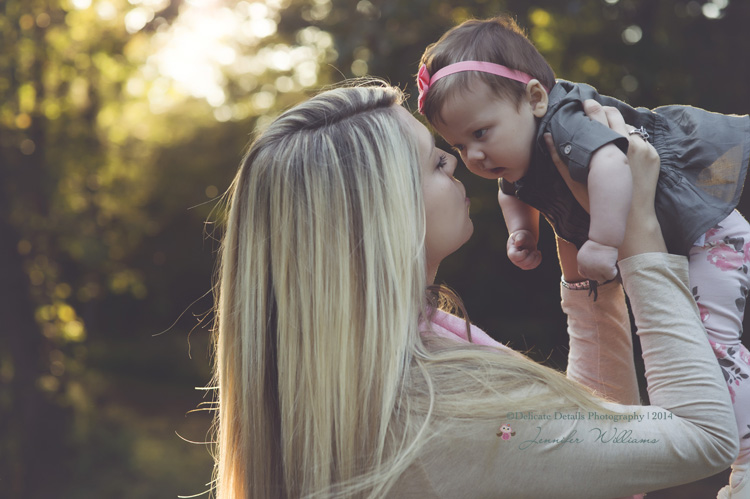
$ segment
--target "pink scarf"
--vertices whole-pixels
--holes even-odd
[[[431,327],[434,334],[441,337],[446,338],[453,339],[460,342],[469,343],[466,332],[465,320],[441,310],[436,310],[432,319]],[[495,340],[482,330],[472,324],[470,325],[471,335],[471,343],[474,344],[495,347],[512,352],[513,350]]]

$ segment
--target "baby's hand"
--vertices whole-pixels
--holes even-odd
[[[518,267],[524,270],[530,270],[536,268],[541,261],[541,252],[537,250],[536,241],[531,231],[527,230],[517,230],[512,233],[508,239],[507,246],[507,253],[510,260]]]
[[[589,279],[602,283],[615,278],[617,274],[616,264],[618,256],[618,249],[615,247],[604,245],[591,240],[587,240],[578,252],[577,261],[580,274]]]

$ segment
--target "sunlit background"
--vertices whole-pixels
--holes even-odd
[[[591,83],[602,92],[647,108],[680,102],[720,112],[744,114],[750,112],[750,64],[744,54],[750,43],[750,3],[736,0],[465,0],[280,0],[258,1],[202,0],[3,0],[0,7],[0,347],[0,498],[158,498],[197,495],[207,490],[212,466],[207,444],[211,415],[205,410],[210,373],[211,280],[223,206],[217,200],[229,184],[249,139],[278,113],[322,88],[351,77],[376,76],[408,90],[411,109],[415,107],[414,77],[422,50],[451,26],[468,18],[512,12],[561,78]],[[557,268],[551,231],[543,232],[544,264],[536,271],[523,273],[508,264],[504,250],[507,234],[496,204],[496,186],[458,171],[472,198],[473,240],[445,262],[437,278],[459,290],[474,321],[498,339],[564,370],[567,341],[559,301]],[[649,498],[712,498],[726,475],[694,485],[650,494]]]

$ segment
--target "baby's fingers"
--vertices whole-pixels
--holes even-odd
[[[520,267],[526,270],[535,269],[541,262],[542,258],[542,254],[538,249],[533,251],[529,252],[524,262],[524,267]]]
[[[613,266],[579,266],[579,274],[580,274],[588,279],[596,281],[599,283],[603,283],[611,280],[615,278],[617,274],[617,268]]]
[[[513,248],[508,250],[508,256],[512,263],[523,270],[529,270],[537,267],[541,261],[541,252],[537,250],[533,250]]]
[[[513,246],[517,248],[522,248],[530,242],[528,236],[525,231],[518,231],[513,233],[510,237],[510,241]]]

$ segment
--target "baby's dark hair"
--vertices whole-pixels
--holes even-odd
[[[511,17],[502,15],[486,20],[469,20],[449,30],[436,42],[427,47],[421,59],[420,68],[423,63],[431,76],[447,65],[465,61],[479,61],[495,63],[526,73],[539,81],[549,90],[555,85],[554,72],[544,58],[527,38],[524,32]],[[499,97],[511,99],[518,106],[525,92],[525,84],[489,73],[471,71],[456,73],[447,78],[442,78],[430,87],[422,110],[429,122],[442,121],[441,111],[445,100],[457,92],[465,90],[475,78],[479,78],[489,86]]]

